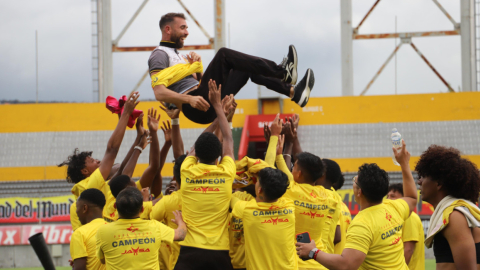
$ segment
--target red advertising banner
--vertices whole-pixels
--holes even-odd
[[[73,232],[71,225],[67,224],[63,224],[59,225],[30,225],[8,226],[0,226],[0,246],[13,245],[28,245],[30,244],[28,240],[29,237],[37,233],[42,232],[44,236],[45,240],[47,244],[69,244]]]
[[[342,197],[343,201],[348,207],[352,215],[354,215],[358,214],[360,206],[359,205],[355,200],[354,194],[352,189],[346,189],[344,190],[337,190],[337,191],[340,195]],[[418,192],[418,198],[419,198],[415,212],[420,216],[430,216],[432,215],[434,210],[432,205],[421,200],[421,196]]]
[[[4,198],[0,199],[0,223],[37,223],[41,220],[43,222],[53,222],[70,221],[70,207],[74,202],[74,195],[69,195],[67,196],[50,197],[40,198],[26,198],[20,197]]]

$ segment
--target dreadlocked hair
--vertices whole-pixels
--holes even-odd
[[[77,183],[86,178],[85,177],[82,173],[81,170],[85,168],[85,162],[86,158],[91,156],[92,155],[92,151],[86,151],[80,152],[77,147],[76,149],[75,147],[73,154],[69,156],[68,156],[67,160],[66,160],[60,164],[56,165],[59,167],[68,166],[67,169],[67,175],[66,180],[71,183]]]

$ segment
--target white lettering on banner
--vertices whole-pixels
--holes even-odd
[[[14,237],[18,231],[16,230],[7,230],[6,233],[6,240],[1,244],[4,245],[14,245],[15,243]]]
[[[51,226],[50,225],[50,229],[48,235],[48,239],[45,241],[48,243],[57,243],[59,239],[60,235],[60,230],[56,230],[55,227],[55,225]]]
[[[323,106],[305,106],[307,107],[303,107],[302,110],[304,112],[323,112]]]
[[[265,123],[267,123],[265,122],[260,122],[262,121],[258,122],[258,128],[262,128],[263,130],[264,124]],[[267,124],[270,128],[271,126],[273,122],[274,121],[271,121],[267,122],[268,123]]]
[[[242,108],[238,108],[235,110],[235,114],[243,114],[244,113],[244,109]]]
[[[73,232],[70,224],[57,224],[53,225],[25,225],[21,226],[21,242],[19,239],[19,243],[15,243],[18,245],[22,245],[29,244],[28,238],[36,233],[43,232],[44,237],[47,244],[66,244],[70,243],[70,239]]]

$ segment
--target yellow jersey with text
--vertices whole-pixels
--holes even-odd
[[[341,241],[335,245],[334,250],[334,254],[342,254],[346,241],[346,234],[349,226],[352,220],[350,211],[345,203],[342,203],[342,208],[341,213],[338,224],[340,226],[341,236]]]
[[[219,165],[209,165],[197,162],[197,158],[193,156],[189,156],[183,162],[181,168],[181,187],[180,192],[182,199],[182,210],[183,218],[187,226],[188,231],[184,241],[179,244],[186,246],[212,250],[229,250],[228,228],[229,216],[229,207],[232,194],[232,186],[236,171],[236,166],[234,160],[228,156],[224,157]]]
[[[101,270],[105,269],[105,267],[96,256],[96,235],[98,228],[106,224],[106,222],[101,218],[97,218],[86,224],[74,232],[71,237],[70,244],[70,249],[71,259],[73,260],[81,258],[86,257],[86,269],[88,270],[93,269],[97,270],[97,269]]]
[[[294,202],[283,197],[272,203],[258,202],[255,200],[246,201],[232,200],[232,216],[242,219],[245,241],[246,269],[256,269],[260,270],[267,269],[284,270],[298,269],[295,245],[295,207]]]
[[[310,235],[311,239],[315,240],[318,249],[330,254],[334,253],[334,241],[336,228],[341,212],[342,201],[340,197],[335,191],[326,189],[322,186],[314,186],[310,184],[300,184],[295,182],[293,176],[288,168],[282,155],[277,155],[275,161],[278,169],[284,172],[289,177],[290,185],[285,194],[284,197],[293,201],[295,206],[296,225],[295,226],[295,234],[300,234],[306,232]],[[326,269],[324,266],[312,259],[307,261],[299,260],[298,263],[299,268],[318,269]],[[274,142],[270,142],[269,151],[274,147],[270,147]]]
[[[175,218],[173,212],[177,210],[180,211],[182,202],[179,192],[175,191],[169,195],[163,196],[163,198],[155,204],[150,214],[150,219],[155,220],[162,222],[171,228],[175,229],[179,226],[171,220]],[[175,242],[170,244],[168,243],[162,243],[162,247],[160,249],[159,257],[161,269],[173,270],[177,261],[179,255],[180,249],[179,243]]]
[[[402,239],[403,242],[407,242],[411,241],[416,242],[414,251],[407,267],[411,270],[421,270],[425,269],[424,232],[423,226],[421,220],[416,212],[412,212],[409,218],[405,221],[402,232],[403,232]]]
[[[246,268],[245,255],[245,240],[244,236],[243,223],[242,219],[231,215],[229,229],[229,235],[230,247],[229,254],[231,258],[232,265],[234,269],[239,269]],[[249,201],[254,199],[254,197],[246,192],[236,191],[232,196],[232,200]]]
[[[158,255],[158,251],[162,241],[173,243],[175,233],[173,229],[155,220],[145,220],[137,218],[135,219],[120,219],[114,222],[102,226],[98,229],[96,247],[97,245],[97,257],[100,259],[105,259],[107,270],[112,269],[120,269],[124,270],[131,269],[150,269],[159,270]]]
[[[409,217],[410,212],[408,204],[403,199],[393,200],[384,199],[383,203],[361,210],[352,221],[348,229],[345,249],[350,248],[366,253],[366,257],[359,269],[362,270],[370,269],[387,270],[409,270],[405,261],[402,237],[402,231],[405,220]]]
[[[105,182],[105,180],[102,175],[99,169],[97,168],[90,176],[84,179],[77,183],[72,187],[71,191],[75,198],[75,202],[71,205],[70,210],[70,219],[72,227],[73,232],[74,231],[81,226],[82,226],[76,213],[76,201],[80,195],[87,187],[90,180],[91,179],[92,179],[97,182],[101,181]]]

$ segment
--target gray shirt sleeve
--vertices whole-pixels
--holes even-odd
[[[161,50],[157,49],[152,52],[148,61],[149,68],[149,72],[158,71],[162,70],[168,67],[169,67],[169,59],[167,53]]]

